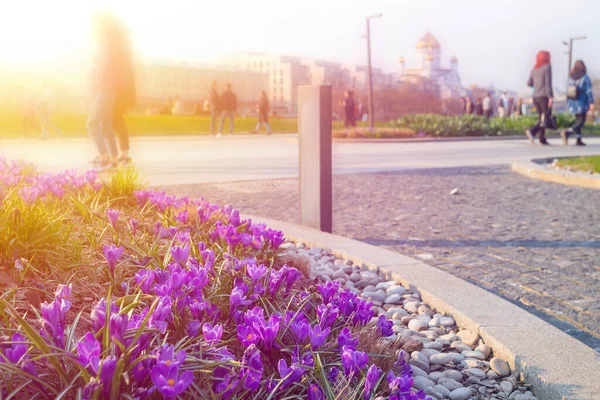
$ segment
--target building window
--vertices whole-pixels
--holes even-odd
[[[280,78],[280,84],[283,85],[283,78]]]
[[[273,97],[273,102],[277,101],[276,100],[276,98],[274,95]]]
[[[281,97],[280,95],[280,99],[283,103],[284,99],[283,94]]]

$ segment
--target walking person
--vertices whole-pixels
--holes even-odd
[[[130,146],[129,141],[129,132],[125,120],[124,115],[127,111],[135,106],[136,94],[131,49],[127,32],[124,25],[119,24],[118,28],[118,51],[116,52],[117,60],[117,69],[119,77],[113,109],[113,119],[112,126],[118,137],[119,141],[119,151],[118,162],[126,164],[132,162],[129,153]]]
[[[475,109],[474,105],[470,96],[467,96],[465,99],[465,114],[469,115],[474,113],[474,109]]]
[[[253,133],[258,133],[261,124],[264,124],[267,130],[267,135],[272,134],[268,119],[269,109],[269,101],[266,92],[262,89],[260,96],[257,112],[258,111],[259,116],[259,120]]]
[[[94,22],[96,45],[96,52],[92,82],[92,100],[87,121],[87,128],[95,143],[99,154],[97,160],[101,169],[106,169],[116,165],[118,152],[115,134],[112,126],[113,120],[113,110],[120,77],[118,73],[118,32],[116,18],[109,14],[101,14],[95,18]]]
[[[480,96],[476,99],[475,110],[475,114],[479,116],[483,116],[484,114],[483,102]]]
[[[218,137],[220,137],[223,131],[224,124],[225,118],[229,118],[230,122],[229,131],[229,136],[233,135],[234,127],[234,119],[236,114],[237,106],[237,98],[236,94],[232,91],[232,87],[230,83],[226,84],[226,89],[221,96],[221,100],[220,102],[222,110],[219,130]]]
[[[352,127],[356,127],[356,105],[354,101],[354,96],[353,98],[354,93],[351,91],[345,91],[345,98],[343,103],[344,111],[344,128]]]
[[[550,111],[552,107],[553,99],[552,76],[552,70],[550,62],[550,53],[546,51],[541,51],[537,54],[536,63],[530,75],[528,82],[528,86],[533,88],[533,103],[538,113],[539,117],[538,122],[532,127],[526,130],[526,135],[533,145],[536,136],[539,132],[539,143],[542,145],[549,145],[546,139],[545,132],[550,115]]]
[[[492,105],[491,98],[489,93],[486,93],[486,94],[482,102],[483,113],[486,118],[490,118],[492,115]]]
[[[561,133],[562,140],[564,145],[568,145],[568,139],[571,134],[575,133],[576,141],[576,146],[586,146],[582,139],[581,131],[586,121],[587,113],[594,110],[594,100],[591,80],[587,74],[587,69],[583,60],[577,60],[569,75],[569,84],[567,93],[568,103],[568,109],[570,113],[576,116],[576,120],[573,126]]]
[[[211,116],[210,131],[211,135],[214,135],[218,116],[220,98],[217,89],[217,81],[212,81],[208,96],[208,103],[209,111]]]

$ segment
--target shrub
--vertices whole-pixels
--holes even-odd
[[[537,121],[537,116],[525,116],[514,119],[510,118],[488,118],[476,115],[447,116],[434,114],[414,114],[404,116],[392,122],[392,125],[399,128],[408,128],[412,130],[416,133],[423,133],[439,137],[462,136],[490,136],[522,134]],[[572,116],[564,114],[558,114],[556,117],[559,128],[565,128],[571,125],[575,121]]]

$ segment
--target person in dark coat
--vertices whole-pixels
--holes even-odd
[[[582,140],[582,136],[581,132],[586,120],[587,113],[594,110],[593,85],[587,73],[587,68],[582,60],[577,60],[569,76],[569,88],[573,93],[568,99],[568,107],[569,113],[576,116],[576,120],[573,126],[561,133],[564,145],[568,145],[568,139],[571,134],[575,133],[576,139],[576,146],[586,146]]]
[[[124,163],[132,162],[129,156],[130,143],[129,145],[129,133],[125,122],[124,115],[127,110],[135,106],[136,95],[133,65],[131,51],[127,33],[124,24],[117,27],[120,31],[119,38],[119,49],[117,53],[117,63],[120,77],[118,87],[117,85],[112,119],[113,129],[116,133],[119,140],[119,145],[120,151],[118,161]]]
[[[232,135],[234,128],[234,118],[236,114],[237,106],[237,98],[236,94],[232,91],[231,84],[228,83],[226,87],[226,91],[223,92],[221,96],[220,103],[222,111],[221,112],[221,117],[218,138],[222,134],[225,118],[230,118],[230,127],[229,134]]]
[[[356,106],[353,95],[353,91],[345,91],[344,108],[344,128],[352,127],[356,127]]]
[[[528,82],[528,86],[533,88],[533,102],[535,107],[538,112],[539,116],[538,122],[532,127],[526,130],[526,135],[533,145],[535,137],[539,132],[539,143],[542,145],[549,145],[546,139],[545,130],[547,126],[547,122],[551,116],[551,112],[553,100],[552,75],[552,70],[550,62],[550,53],[546,51],[540,51],[537,55],[536,64],[531,73]]]
[[[209,91],[208,98],[208,102],[209,110],[211,117],[210,131],[213,136],[215,133],[216,122],[218,115],[220,98],[217,89],[217,81],[212,81],[211,87]]]
[[[260,95],[260,98],[257,111],[259,115],[259,120],[253,133],[258,133],[261,124],[264,124],[267,130],[267,135],[272,134],[268,119],[269,109],[269,101],[266,92],[263,90]]]

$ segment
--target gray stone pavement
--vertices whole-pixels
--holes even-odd
[[[446,168],[362,174],[334,175],[334,233],[346,236],[408,255],[476,284],[514,302],[543,317],[593,347],[600,347],[600,214],[598,207],[600,192],[533,180],[511,172],[507,166]],[[199,196],[221,204],[230,203],[245,213],[298,223],[298,197],[297,180],[293,178],[243,182],[170,186],[165,188],[174,193]],[[452,189],[458,189],[458,194],[451,195]]]

